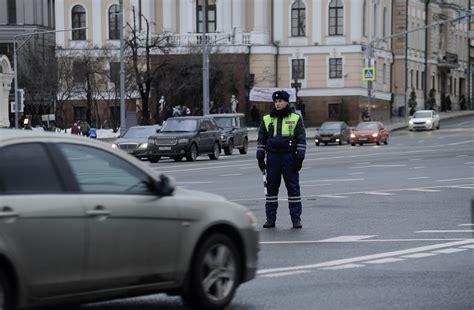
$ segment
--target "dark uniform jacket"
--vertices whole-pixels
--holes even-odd
[[[264,119],[262,121],[258,132],[257,149],[257,159],[264,159],[266,153],[295,153],[298,160],[303,160],[305,156],[306,140],[305,130],[302,117],[297,114],[293,113],[289,107],[282,110],[276,110],[274,107],[270,114],[272,121],[267,131]],[[296,124],[284,124],[283,120],[292,113],[299,116],[298,120]],[[286,130],[281,130],[283,126],[289,126],[290,136],[281,135]],[[273,126],[277,126],[276,135]]]

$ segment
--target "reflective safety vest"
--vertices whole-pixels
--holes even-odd
[[[284,137],[291,137],[294,135],[294,131],[298,121],[300,117],[300,115],[295,113],[291,113],[287,116],[282,118],[282,122],[281,135]],[[273,136],[275,137],[277,134],[277,123],[278,117],[272,117],[268,114],[266,115],[265,115],[263,119],[265,127],[268,133],[270,124],[273,124]]]

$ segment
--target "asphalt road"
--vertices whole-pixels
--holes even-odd
[[[390,133],[389,145],[369,145],[359,146],[341,145],[317,146],[308,138],[308,150],[300,177],[303,200],[302,230],[291,230],[284,185],[280,189],[280,204],[276,229],[266,230],[260,228],[265,219],[262,179],[255,160],[255,145],[250,147],[249,154],[243,155],[222,156],[218,161],[210,161],[206,156],[193,163],[165,160],[149,165],[159,173],[165,173],[174,177],[179,186],[216,193],[247,206],[255,213],[259,223],[261,246],[258,277],[240,287],[230,309],[474,309],[474,205],[471,205],[474,198],[474,116],[442,121],[440,130],[419,132],[397,131]],[[83,306],[81,309],[183,309],[179,298],[158,294],[144,297]]]

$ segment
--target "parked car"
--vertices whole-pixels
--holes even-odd
[[[147,148],[148,144],[148,137],[152,135],[157,133],[161,129],[161,125],[152,125],[148,126],[135,126],[128,128],[122,136],[113,142],[112,147],[121,149],[134,156],[140,159],[148,157],[148,152]]]
[[[315,145],[318,146],[323,142],[326,146],[329,143],[337,143],[341,145],[345,142],[350,143],[350,138],[351,130],[349,126],[345,122],[341,121],[330,121],[328,122],[324,122],[318,130],[317,130],[315,138]]]
[[[214,118],[218,126],[222,131],[221,137],[222,141],[222,147],[226,155],[232,155],[234,148],[237,148],[241,154],[247,154],[248,148],[248,131],[246,125],[245,119],[245,115],[240,113],[230,114],[211,114],[210,116]]]
[[[163,175],[159,176],[145,164],[103,142],[73,136],[27,131],[0,129],[0,280],[0,308],[6,310],[56,304],[75,304],[163,292],[182,296],[184,302],[196,309],[219,309],[230,303],[239,285],[253,278],[257,269],[258,235],[253,214],[245,207],[229,201],[220,196],[175,187],[172,180]]]
[[[361,146],[366,143],[375,143],[379,146],[381,143],[388,144],[389,134],[385,127],[383,123],[379,122],[360,122],[357,126],[352,132],[350,136],[350,141],[352,146],[358,143]]]
[[[205,116],[192,116],[188,117],[178,117],[168,118],[159,133],[153,135],[148,138],[148,157],[151,162],[158,162],[161,157],[168,157],[180,162],[185,156],[188,161],[194,161],[200,155],[207,154],[211,160],[218,160],[220,153],[222,144],[221,139],[221,132],[213,118]]]
[[[439,115],[436,111],[430,110],[421,110],[415,112],[410,118],[408,125],[409,131],[420,129],[430,130],[439,129],[440,127],[440,120]]]

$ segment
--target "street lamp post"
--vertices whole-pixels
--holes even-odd
[[[124,52],[124,29],[123,25],[124,17],[124,7],[123,0],[120,0],[119,2],[120,16],[119,14],[120,32],[120,129],[119,131],[121,136],[125,132],[126,128],[125,105],[125,75]],[[141,16],[140,19],[141,21]]]
[[[203,23],[202,28],[203,29],[202,36],[202,48],[203,60],[202,58],[203,66],[203,70],[202,74],[203,84],[202,82],[203,90],[203,115],[208,115],[209,113],[209,56],[206,32],[207,34],[207,0],[204,0],[202,8]]]
[[[16,35],[14,37],[14,92],[14,96],[15,102],[14,100],[15,112],[15,128],[18,129],[19,127],[19,109],[18,86],[18,72],[17,68],[18,68],[17,52],[35,35],[62,32],[78,30],[87,29],[87,27],[81,27],[79,28],[65,29],[61,30],[57,30],[37,32],[27,33]],[[29,37],[17,47],[16,39],[21,37]]]

